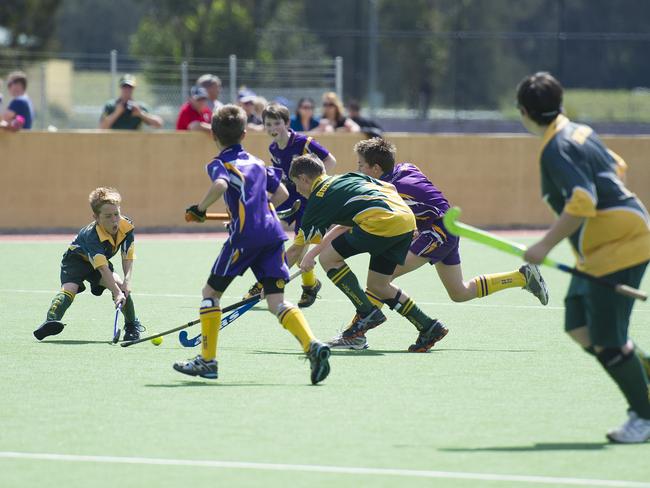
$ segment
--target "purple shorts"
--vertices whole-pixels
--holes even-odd
[[[250,268],[253,272],[257,280],[260,281],[265,278],[281,278],[288,281],[289,277],[289,270],[285,262],[284,241],[279,241],[262,247],[252,248],[234,248],[228,240],[224,245],[211,270],[211,274],[217,276],[242,276],[246,270]]]
[[[409,251],[418,256],[424,258],[429,259],[431,265],[441,262],[446,265],[458,265],[461,261],[459,251],[459,237],[451,234],[440,224],[434,224],[430,229],[424,230],[420,230],[417,236],[412,242]]]

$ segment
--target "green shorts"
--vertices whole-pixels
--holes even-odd
[[[92,295],[101,296],[105,289],[100,283],[102,274],[89,263],[91,262],[85,261],[79,254],[67,252],[62,259],[60,278],[62,285],[66,283],[76,283],[79,287],[77,293],[82,293],[86,288],[84,281],[89,281]],[[108,265],[111,272],[114,270],[112,263],[109,260]]]
[[[357,227],[353,227],[350,231],[345,233],[338,237],[332,242],[332,246],[344,259],[358,254],[369,253],[371,256],[369,269],[382,274],[392,275],[396,266],[404,263],[412,241],[413,231],[396,236],[387,237],[383,236],[378,236],[368,233]]]
[[[628,329],[630,317],[635,299],[617,293],[612,289],[573,275],[565,301],[565,328],[567,332],[587,325],[592,345],[604,347],[622,347],[628,339]],[[612,282],[626,284],[635,288],[639,287],[648,262],[612,273],[602,277]]]

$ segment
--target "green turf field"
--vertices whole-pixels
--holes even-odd
[[[109,296],[98,299],[87,293],[79,295],[64,320],[68,325],[62,334],[39,344],[33,337],[58,286],[59,259],[67,244],[64,239],[53,242],[0,242],[1,377],[0,412],[0,487],[73,487],[282,486],[387,486],[502,487],[571,486],[650,487],[650,445],[614,446],[604,443],[604,432],[625,420],[625,405],[619,392],[593,359],[580,351],[562,332],[562,299],[569,278],[553,269],[544,272],[552,292],[550,306],[542,307],[528,293],[514,289],[467,304],[451,304],[430,266],[398,280],[426,311],[443,321],[451,332],[429,355],[404,353],[417,334],[408,321],[391,312],[387,323],[369,334],[371,349],[364,352],[334,352],[330,377],[318,387],[309,385],[309,368],[294,340],[266,310],[253,309],[222,331],[219,342],[220,380],[193,380],[172,370],[171,363],[196,353],[180,346],[175,336],[167,336],[160,348],[146,342],[126,349],[106,344],[112,334],[113,312]],[[216,242],[188,239],[139,240],[133,291],[139,316],[150,332],[167,329],[196,318],[200,290],[219,247]],[[326,279],[320,299],[306,314],[317,336],[330,339],[351,316],[351,305]],[[514,269],[519,263],[512,257],[464,241],[462,248],[466,277],[482,272]],[[650,350],[650,304],[637,304],[631,335]],[[235,282],[222,303],[236,302],[252,282],[249,275]],[[363,257],[350,262],[360,275],[367,262]],[[290,299],[297,301],[299,284],[288,286]],[[569,250],[563,247],[554,256],[570,262]]]

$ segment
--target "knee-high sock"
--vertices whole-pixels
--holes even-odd
[[[345,263],[341,268],[334,268],[327,271],[327,275],[331,280],[350,300],[361,315],[366,315],[373,309],[373,305],[360,286],[357,278]]]
[[[297,338],[305,352],[309,351],[311,342],[315,341],[316,339],[312,332],[308,323],[302,312],[296,307],[290,306],[281,310],[278,314],[278,319],[281,325]]]
[[[123,307],[122,308],[122,312],[124,316],[125,322],[127,324],[132,324],[137,320],[136,317],[134,305],[131,294],[129,294]]]
[[[200,310],[200,314],[202,338],[202,351],[201,355],[204,360],[209,361],[215,359],[221,319],[221,310],[219,306],[215,306],[213,300],[209,299],[204,299]]]
[[[53,320],[60,321],[63,317],[66,311],[73,301],[75,296],[75,294],[66,290],[60,290],[53,299],[51,303],[50,307],[47,313],[47,320]]]
[[[523,288],[526,284],[526,280],[524,275],[518,271],[512,271],[514,272],[488,274],[475,277],[472,281],[474,281],[476,286],[477,297],[481,298],[495,292],[510,288]]]
[[[628,402],[629,406],[633,410],[641,417],[650,420],[650,392],[647,378],[641,362],[638,356],[634,352],[627,355],[622,355],[608,362],[598,358],[606,371],[619,387]]]
[[[383,307],[384,303],[381,298],[367,289],[366,288],[365,293],[371,303],[376,307],[380,309]]]
[[[635,344],[635,350],[634,348],[635,353],[640,360],[643,366],[646,373],[646,375],[649,381],[650,381],[650,356],[642,350]]]
[[[394,308],[398,313],[407,319],[420,331],[434,320],[431,318],[420,309],[411,298],[408,298],[406,302],[396,304]]]
[[[312,270],[305,272],[304,271],[301,275],[302,281],[303,286],[309,287],[313,287],[316,283],[316,276],[313,268]]]

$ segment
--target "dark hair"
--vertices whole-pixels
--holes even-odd
[[[361,108],[359,101],[353,99],[348,102],[348,110],[352,110],[355,111],[360,112]]]
[[[374,138],[363,140],[355,144],[354,150],[358,155],[362,156],[369,165],[379,165],[385,173],[393,170],[395,164],[396,150],[395,146],[390,142],[379,137],[374,137]]]
[[[19,83],[23,86],[23,90],[27,88],[27,78],[26,74],[22,71],[14,71],[9,74],[7,80],[7,85],[8,87],[15,83]]]
[[[276,102],[272,102],[265,107],[262,113],[262,120],[264,123],[267,117],[272,119],[279,120],[284,120],[285,124],[289,124],[290,118],[290,114],[288,108],[285,106]]]
[[[310,97],[303,97],[298,100],[298,102],[296,106],[296,115],[299,116],[299,110],[301,106],[302,106],[304,102],[309,102],[312,106],[312,107],[315,111],[315,101]]]
[[[293,158],[289,172],[289,176],[292,180],[303,174],[311,179],[315,179],[325,173],[325,169],[321,160],[316,156],[312,154],[307,154],[303,155],[299,155]]]
[[[246,129],[247,117],[245,111],[236,105],[229,104],[222,107],[213,115],[211,123],[212,134],[219,142],[223,147],[227,147],[239,143],[242,139]]]
[[[517,90],[517,102],[519,109],[523,108],[531,119],[538,124],[543,125],[548,125],[562,112],[563,88],[559,81],[547,72],[538,72],[524,78],[519,84]]]

